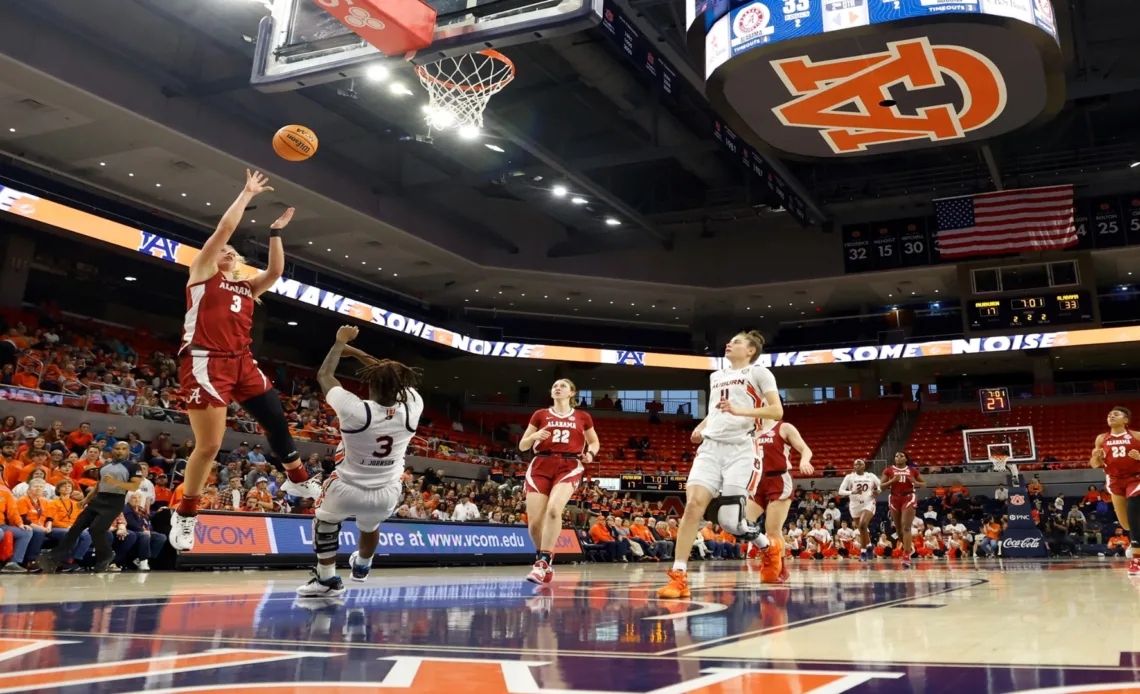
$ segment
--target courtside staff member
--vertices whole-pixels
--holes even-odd
[[[109,528],[124,508],[127,494],[137,491],[143,480],[139,463],[130,460],[130,447],[128,442],[120,441],[112,448],[112,460],[99,468],[99,483],[92,489],[84,500],[84,508],[61,542],[52,551],[40,556],[40,565],[45,573],[54,573],[71,553],[83,530],[88,528],[96,551],[95,572],[105,572],[111,564],[114,554],[107,533]]]

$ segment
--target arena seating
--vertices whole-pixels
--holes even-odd
[[[1039,462],[1060,461],[1052,467],[1085,467],[1096,436],[1107,430],[1105,418],[1110,407],[1116,403],[1136,410],[1140,402],[1099,402],[1072,402],[1016,405],[1010,412],[997,415],[985,415],[975,407],[947,409],[928,409],[922,412],[905,448],[914,461],[922,465],[961,465],[964,457],[961,427],[974,429],[1000,427],[1033,426]],[[1028,464],[1021,469],[1038,469],[1042,465]]]

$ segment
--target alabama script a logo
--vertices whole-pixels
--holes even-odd
[[[785,126],[817,129],[835,154],[863,153],[873,146],[919,140],[946,141],[964,138],[967,133],[989,125],[1005,110],[1007,99],[1006,84],[997,66],[986,57],[968,48],[949,45],[931,45],[926,36],[887,44],[885,52],[817,62],[803,56],[773,61],[771,65],[795,99],[773,108],[775,114]],[[962,107],[944,103],[917,108],[914,115],[901,113],[896,105],[879,105],[891,99],[890,88],[899,84],[912,92],[946,86],[948,81],[957,85],[962,95]]]

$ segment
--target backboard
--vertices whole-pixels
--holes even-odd
[[[980,429],[967,429],[962,432],[965,457],[965,462],[971,464],[990,464],[994,454],[1000,453],[1008,457],[1006,462],[1014,464],[1036,462],[1037,456],[1033,427],[1024,426],[1022,427],[1004,427]]]
[[[403,61],[403,56],[386,57],[322,9],[316,0],[274,0],[271,14],[262,20],[257,37],[251,84],[262,91],[284,91],[355,76],[362,73],[367,64],[380,60]],[[418,53],[411,62],[420,64],[487,48],[496,48],[579,31],[600,24],[603,0],[424,0],[437,11],[437,25],[432,45]]]

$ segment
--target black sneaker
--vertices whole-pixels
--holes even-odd
[[[339,596],[345,592],[343,581],[339,576],[335,575],[328,579],[320,579],[315,569],[314,569],[310,580],[296,590],[297,595],[304,598],[327,597],[335,597]]]
[[[50,552],[43,552],[39,558],[39,565],[45,574],[53,574],[59,569],[62,563],[55,558]]]

